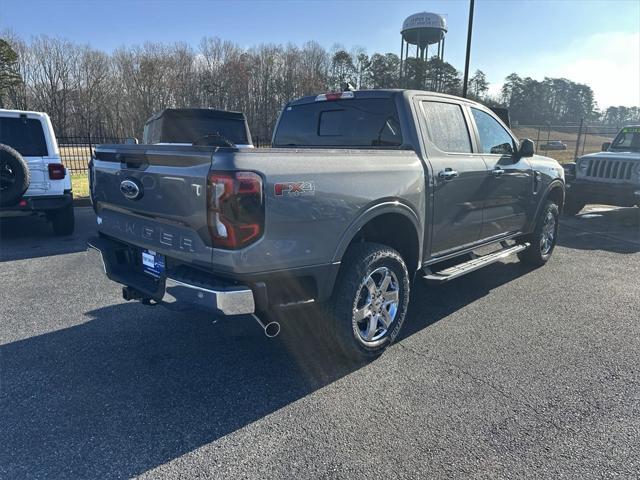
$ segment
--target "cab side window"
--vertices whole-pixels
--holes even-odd
[[[462,110],[461,106],[457,104],[431,101],[423,101],[422,104],[424,114],[430,139],[435,144],[437,148],[445,152],[452,153],[471,153],[471,145],[469,131]]]
[[[480,141],[480,153],[509,155],[514,153],[515,149],[514,141],[507,131],[490,115],[485,112],[472,107],[471,110],[479,133]]]

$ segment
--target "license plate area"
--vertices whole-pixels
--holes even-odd
[[[165,256],[154,251],[146,249],[142,249],[141,254],[142,268],[144,273],[151,276],[155,278],[159,278],[163,276],[166,268],[166,261]]]

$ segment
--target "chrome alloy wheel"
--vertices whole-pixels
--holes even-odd
[[[556,229],[556,218],[552,211],[547,211],[542,228],[540,242],[540,250],[542,255],[548,254],[553,247],[555,241]]]
[[[399,303],[399,282],[394,272],[386,267],[379,267],[365,277],[361,283],[353,306],[352,323],[354,335],[360,342],[369,347],[376,347],[383,342],[397,314]]]

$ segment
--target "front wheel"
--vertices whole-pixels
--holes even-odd
[[[364,360],[373,358],[381,354],[393,341],[399,333],[404,321],[409,299],[410,287],[409,275],[404,261],[398,252],[388,246],[372,243],[362,243],[351,246],[345,255],[335,287],[330,310],[334,333],[341,350],[351,360]]]
[[[526,264],[538,267],[544,265],[550,258],[557,242],[559,210],[558,205],[552,201],[547,201],[543,207],[536,221],[534,232],[523,239],[531,244],[529,248],[523,251],[518,254],[520,261]]]

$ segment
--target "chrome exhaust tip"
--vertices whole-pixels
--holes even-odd
[[[266,336],[270,338],[274,338],[275,337],[280,333],[281,327],[279,323],[274,321],[272,321],[265,326],[264,331]]]
[[[255,314],[251,314],[254,319],[256,320],[263,330],[265,334],[268,338],[274,338],[280,333],[281,327],[279,323],[275,321],[272,321],[266,324]]]

